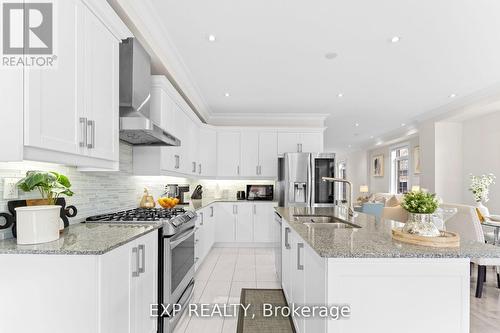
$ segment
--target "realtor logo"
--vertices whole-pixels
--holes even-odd
[[[53,53],[54,49],[53,44],[53,38],[54,32],[53,23],[53,3],[47,2],[27,2],[21,3],[7,2],[3,3],[2,10],[3,31],[2,35],[3,45],[3,54],[2,65],[7,66],[16,66],[20,65],[27,66],[40,67],[53,66],[53,61],[57,58]]]

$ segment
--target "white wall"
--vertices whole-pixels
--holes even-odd
[[[454,122],[437,122],[435,129],[435,175],[434,191],[441,197],[444,202],[456,203],[460,203],[462,199],[463,179],[462,128],[462,124]]]
[[[420,159],[421,171],[420,180],[420,184],[421,188],[424,188],[431,192],[435,192],[435,122],[427,122],[422,124],[419,128]]]
[[[391,191],[391,151],[397,147],[405,145],[409,145],[409,186],[418,185],[420,184],[420,174],[414,174],[413,162],[413,151],[416,146],[419,146],[419,137],[415,136],[406,140],[402,140],[398,142],[376,148],[369,151],[367,156],[369,168],[368,169],[369,189],[370,193],[387,193]],[[384,173],[383,177],[376,177],[372,176],[371,164],[373,157],[382,154],[384,155]]]
[[[353,183],[353,193],[354,199],[360,196],[359,187],[362,185],[368,185],[368,169],[367,150],[360,150],[358,151],[341,154],[337,156],[338,161],[344,161],[346,164],[346,171],[347,179]]]
[[[474,202],[468,189],[469,183],[468,179],[470,173],[477,175],[492,173],[498,177],[496,184],[490,187],[490,201],[486,204],[492,214],[500,214],[500,110],[499,111],[463,122],[463,163],[462,178],[464,182],[462,189],[462,198],[464,203],[474,204]]]

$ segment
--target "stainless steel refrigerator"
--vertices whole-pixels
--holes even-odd
[[[285,153],[283,158],[279,158],[278,165],[278,180],[277,189],[279,206],[286,207],[323,207],[333,206],[335,201],[335,194],[334,183],[322,181],[322,177],[335,177],[335,154],[331,154],[321,153],[317,154],[305,153]]]

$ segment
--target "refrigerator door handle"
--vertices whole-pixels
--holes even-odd
[[[314,164],[313,166],[314,161],[311,155],[310,155],[309,159],[308,178],[307,198],[307,203],[309,207],[311,207],[313,203],[312,200],[313,188],[315,185],[313,182],[313,175],[312,175],[314,168]]]

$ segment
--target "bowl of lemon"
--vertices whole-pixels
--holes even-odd
[[[167,209],[171,209],[174,208],[179,202],[179,198],[169,197],[158,198],[158,204],[162,207]]]

